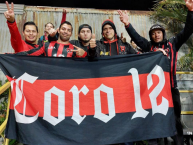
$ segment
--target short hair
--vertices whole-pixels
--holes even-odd
[[[71,23],[67,21],[64,21],[64,22],[60,24],[59,29],[60,29],[63,24],[66,24],[71,26],[72,28],[72,32],[73,30],[73,28]]]
[[[55,25],[54,27],[53,23],[49,22],[45,24],[45,28],[47,25],[47,24],[51,24],[53,27],[54,29]]]
[[[23,28],[23,32],[25,29],[26,25],[33,25],[37,28],[36,29],[38,33],[38,28],[36,24],[32,21],[27,21],[29,22],[24,23]]]

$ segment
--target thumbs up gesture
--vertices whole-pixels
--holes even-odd
[[[90,41],[90,48],[95,48],[96,47],[96,43],[95,34],[92,34],[92,37]]]
[[[127,38],[123,37],[123,33],[121,33],[121,39],[123,43],[126,43],[126,39]]]
[[[15,4],[11,3],[11,7],[10,9],[9,4],[6,0],[7,11],[3,13],[5,14],[4,15],[7,20],[7,21],[12,22],[14,22],[15,18],[14,13],[14,5]]]

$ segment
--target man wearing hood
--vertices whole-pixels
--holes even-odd
[[[129,43],[125,42],[122,41],[117,34],[116,28],[113,21],[109,19],[106,19],[102,24],[102,34],[103,38],[99,41],[96,42],[97,46],[96,49],[89,49],[89,53],[88,54],[92,57],[109,56],[119,55],[134,54],[138,54],[138,52],[137,52],[131,47]],[[121,144],[128,145],[133,145],[133,142],[129,142],[125,143],[121,143]],[[97,41],[93,39],[92,39],[92,41]]]
[[[174,137],[174,139],[175,145],[183,145],[183,130],[180,118],[181,114],[180,94],[178,89],[177,86],[176,75],[176,71],[177,59],[178,51],[182,45],[186,42],[193,32],[193,1],[191,0],[185,0],[186,2],[186,7],[188,8],[188,12],[186,21],[184,29],[178,34],[176,36],[169,39],[166,39],[166,35],[165,30],[161,25],[157,24],[153,25],[150,29],[149,32],[149,36],[151,41],[149,41],[139,35],[132,26],[129,22],[129,18],[126,11],[124,13],[120,10],[118,10],[120,17],[121,22],[123,22],[127,31],[130,36],[134,41],[142,50],[147,52],[151,51],[155,51],[158,49],[162,48],[166,52],[169,59],[170,59],[171,65],[171,70],[170,74],[171,82],[171,89],[174,107],[174,109],[176,124],[177,133]]]
[[[99,41],[97,43],[98,46],[96,50],[90,50],[90,54],[96,53],[95,54],[95,56],[112,56],[116,55],[133,54],[137,54],[137,52],[131,47],[129,43],[123,43],[122,41],[117,34],[116,28],[113,21],[109,19],[106,19],[102,24],[102,34],[103,38]]]

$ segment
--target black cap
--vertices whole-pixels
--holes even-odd
[[[115,32],[116,35],[117,33],[116,28],[113,21],[109,19],[105,20],[102,24],[102,33],[103,31],[103,27],[107,24],[108,24],[112,27]]]
[[[86,28],[90,29],[92,34],[92,29],[90,25],[86,24],[83,24],[79,26],[78,35],[80,33],[81,29]]]
[[[155,24],[150,28],[149,32],[149,36],[151,41],[152,41],[151,32],[156,29],[158,29],[162,31],[163,33],[163,40],[167,39],[166,38],[165,28],[161,25],[159,24]]]

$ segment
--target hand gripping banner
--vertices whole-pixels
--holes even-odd
[[[55,145],[95,145],[119,143],[143,140],[173,136],[176,130],[175,127],[173,107],[170,84],[170,68],[168,59],[161,53],[157,52],[138,55],[130,55],[110,57],[105,57],[97,58],[92,61],[88,61],[88,59],[74,58],[35,57],[12,55],[13,54],[0,55],[0,62],[1,68],[11,83],[12,94],[11,98],[9,119],[6,130],[6,137],[12,139],[16,139],[23,143],[33,145],[46,145],[50,144]]]

